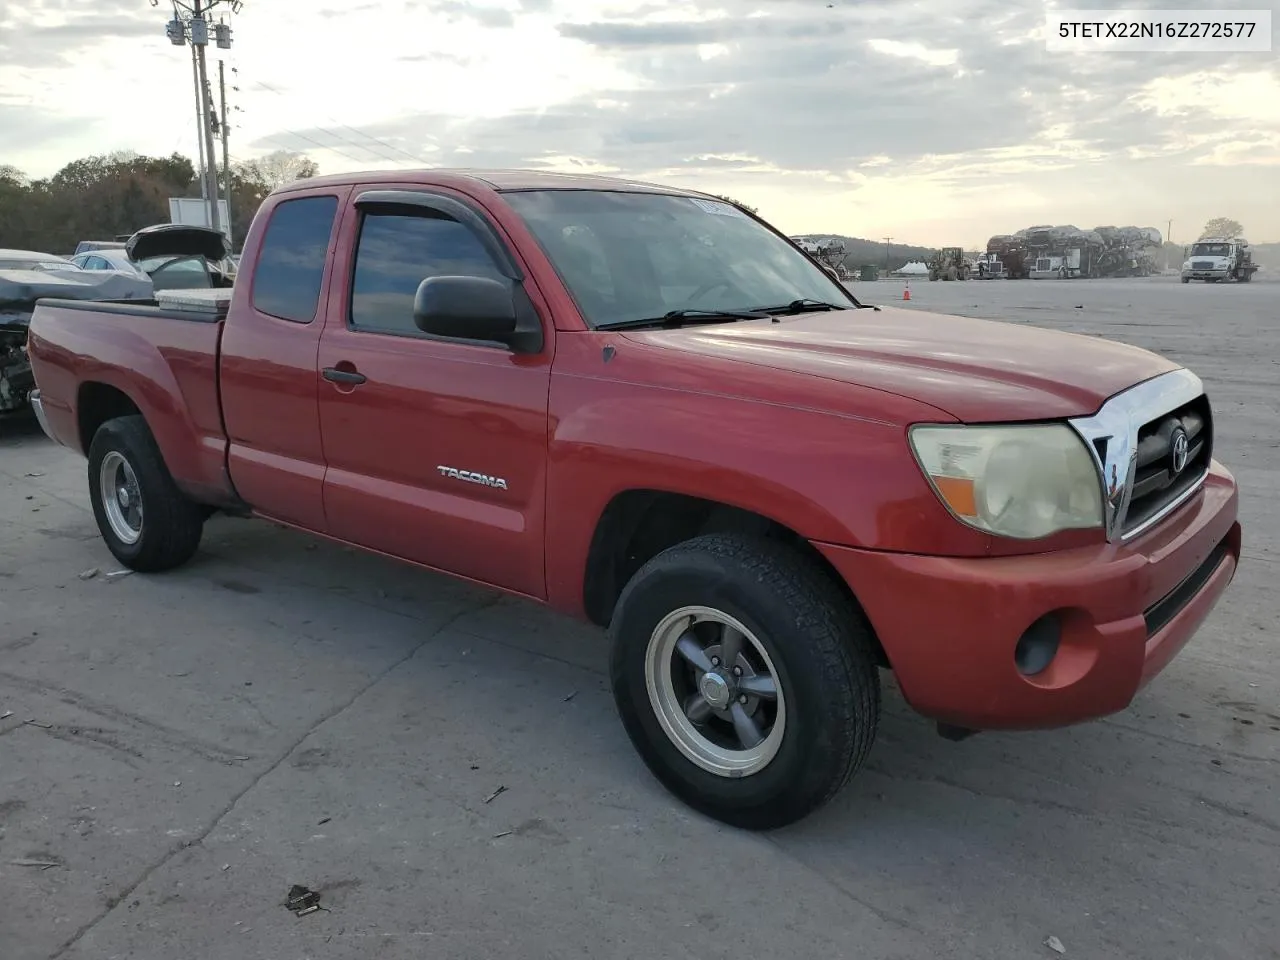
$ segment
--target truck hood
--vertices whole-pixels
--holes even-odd
[[[803,314],[774,321],[747,321],[670,330],[630,331],[627,338],[657,347],[721,358],[878,390],[924,402],[964,422],[983,422],[1052,419],[1093,414],[1107,398],[1133,385],[1180,366],[1145,350],[1115,342],[1018,324],[884,307],[880,311],[858,310]]]

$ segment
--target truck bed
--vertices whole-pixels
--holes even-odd
[[[178,309],[154,301],[102,302],[43,299],[37,302],[30,326],[28,348],[40,387],[40,400],[49,429],[60,442],[86,453],[96,427],[107,418],[136,410],[146,416],[174,479],[188,494],[203,502],[222,503],[234,498],[226,466],[226,441],[220,412],[218,362],[223,327],[221,314]]]

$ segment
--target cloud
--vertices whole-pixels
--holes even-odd
[[[70,4],[46,3],[22,7],[14,6],[0,14],[0,67],[46,67],[51,62],[73,62],[77,54],[86,47],[106,41],[126,41],[163,35],[163,20],[153,16],[149,18],[138,17],[137,10],[111,4],[95,4],[93,14],[64,17],[59,15]]]
[[[514,26],[515,18],[511,11],[502,7],[496,7],[466,2],[466,0],[437,0],[433,5],[434,10],[452,19],[472,20],[483,26],[493,28],[508,28]]]
[[[0,130],[4,130],[5,138],[15,143],[36,142],[69,144],[87,128],[91,128],[94,122],[91,118],[65,113],[59,114],[40,108],[19,104],[6,103],[0,100]],[[0,165],[9,161],[0,153]]]
[[[956,224],[1017,217],[1010,230],[1034,221],[1194,219],[1209,205],[1255,210],[1274,224],[1256,233],[1280,235],[1280,211],[1257,205],[1280,161],[1280,65],[1274,54],[1048,54],[1042,5],[993,0],[712,0],[698,5],[668,0],[366,0],[355,6],[319,0],[318,16],[301,23],[276,5],[249,4],[236,24],[242,113],[232,153],[288,147],[309,151],[326,171],[412,164],[417,157],[444,166],[540,167],[609,172],[729,193],[805,229],[891,230],[954,230]],[[29,75],[6,72],[11,56],[30,66],[53,62],[70,78],[76,56],[109,63],[111,44],[81,54],[103,20],[121,16],[125,37],[152,36],[149,53],[171,79],[182,77],[181,51],[169,50],[158,14],[139,0],[103,0],[87,18],[71,0],[31,1],[0,16],[0,104]],[[43,98],[52,119],[80,113],[72,86],[49,86]],[[187,122],[189,94],[176,79],[164,109]],[[119,138],[132,119],[105,118],[100,127]],[[1126,9],[1167,8],[1167,0],[1128,0]],[[186,145],[180,128],[156,152]],[[1074,0],[1069,6],[1113,8],[1108,0]],[[338,50],[343,69],[321,68]],[[1190,185],[1214,175],[1209,194]],[[1211,7],[1236,8],[1235,0],[1212,0]],[[91,136],[80,153],[101,152]]]
[[[550,154],[580,156],[616,169],[641,172],[696,164],[696,158],[731,154],[755,158],[762,169],[821,171],[835,175],[886,156],[901,167],[933,156],[978,153],[1046,140],[1070,142],[1083,154],[1122,154],[1127,148],[1173,148],[1217,121],[1218,114],[1170,116],[1141,95],[1154,78],[1192,71],[1239,71],[1242,55],[1162,54],[1049,56],[1043,47],[1043,17],[1035,10],[1009,11],[1007,3],[983,0],[964,8],[964,27],[950,4],[914,5],[916,18],[904,15],[905,4],[871,3],[835,6],[794,0],[759,4],[758,16],[676,17],[670,7],[665,18],[561,22],[560,35],[609,54],[639,80],[635,89],[597,91],[544,108],[466,123],[434,111],[404,118],[396,133],[450,126],[456,153],[472,162],[527,163]]]

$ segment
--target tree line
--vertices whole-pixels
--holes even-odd
[[[33,179],[14,166],[0,163],[0,248],[25,249],[68,256],[81,240],[109,240],[170,219],[169,197],[201,197],[200,182],[192,160],[176,152],[166,157],[149,157],[126,151],[74,160],[46,179]],[[314,176],[319,172],[315,162],[300,154],[280,150],[252,161],[232,164],[230,201],[233,243],[237,250],[259,205],[271,190],[293,180]]]

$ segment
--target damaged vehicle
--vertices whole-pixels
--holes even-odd
[[[217,230],[204,227],[168,223],[150,226],[136,232],[126,243],[124,252],[128,260],[151,279],[155,290],[228,288],[233,285],[235,269],[226,235]]]
[[[235,270],[224,235],[212,229],[178,224],[160,224],[145,228],[132,235],[119,249],[90,251],[73,257],[73,262],[88,271],[116,270],[149,279],[156,291],[180,289],[213,289],[231,287]]]
[[[26,348],[29,323],[37,300],[44,297],[53,297],[65,300],[87,300],[125,302],[148,301],[152,294],[151,282],[145,278],[133,277],[116,271],[94,272],[82,270],[72,262],[58,256],[32,251],[0,250],[0,416],[21,412],[28,408],[30,394],[35,384]]]

